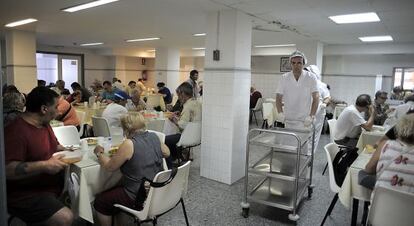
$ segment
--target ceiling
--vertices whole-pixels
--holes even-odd
[[[414,42],[414,0],[291,0],[287,1],[277,0],[123,0],[98,7],[73,13],[64,12],[59,9],[90,1],[86,0],[63,1],[59,0],[0,0],[0,33],[4,35],[5,29],[4,24],[18,20],[31,17],[38,19],[38,22],[18,27],[17,29],[36,31],[38,43],[55,46],[76,46],[81,43],[104,42],[103,46],[87,47],[91,49],[118,49],[132,48],[149,49],[162,46],[174,47],[182,49],[189,49],[193,47],[203,47],[205,37],[193,37],[192,34],[206,32],[206,13],[232,8],[240,10],[250,15],[253,21],[253,45],[294,43],[309,40],[319,40],[326,44],[360,44],[358,36],[385,35],[391,35],[394,39],[394,43],[407,43]],[[338,25],[329,20],[328,16],[343,14],[373,12],[377,13],[382,21],[373,23]],[[161,40],[135,43],[126,43],[125,39],[140,38],[161,36]]]

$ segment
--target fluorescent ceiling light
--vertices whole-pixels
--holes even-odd
[[[197,33],[195,34],[192,35],[197,37],[198,36],[206,36],[206,33]]]
[[[101,45],[104,43],[100,42],[95,42],[97,43],[88,43],[80,44],[80,46],[92,46]]]
[[[192,48],[192,50],[205,50],[205,48],[203,47],[194,47],[196,48]]]
[[[296,44],[281,44],[279,45],[256,45],[253,47],[258,48],[264,48],[279,47],[287,47],[296,46]]]
[[[157,37],[152,37],[154,38],[147,38],[135,39],[131,39],[125,41],[127,42],[134,42],[147,41],[158,40],[161,38]]]
[[[378,42],[389,41],[393,41],[393,38],[391,36],[387,35],[388,36],[373,36],[359,37],[360,40],[364,42]]]
[[[154,49],[152,50],[147,50],[147,52],[156,52],[156,50]]]
[[[329,18],[333,21],[338,24],[358,23],[373,22],[377,22],[381,20],[375,12],[370,12],[368,13],[350,14],[344,15],[330,16]]]
[[[74,12],[90,8],[95,7],[106,4],[118,1],[120,0],[96,0],[98,1],[94,1],[83,4],[77,5],[75,6],[62,9],[60,10],[67,12]]]
[[[38,20],[33,18],[27,18],[29,19],[25,19],[23,20],[17,21],[10,23],[6,24],[5,27],[14,27],[30,23],[35,22]]]

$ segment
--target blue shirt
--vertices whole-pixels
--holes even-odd
[[[159,89],[158,93],[165,95],[163,98],[165,103],[166,104],[170,104],[172,101],[172,96],[170,91],[167,87],[163,87]]]
[[[112,87],[112,92],[104,91],[102,95],[102,98],[103,100],[106,99],[114,101],[115,99],[115,94],[118,89],[116,87]]]

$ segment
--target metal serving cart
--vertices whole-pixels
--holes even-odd
[[[258,129],[254,129],[250,130],[247,136],[247,141],[244,195],[241,205],[242,209],[242,214],[246,219],[249,214],[249,201],[287,210],[292,212],[288,216],[290,220],[296,221],[300,218],[297,212],[297,208],[300,202],[305,195],[306,189],[308,193],[310,199],[313,191],[312,177],[315,129],[312,124],[312,130],[305,130],[283,129],[279,128],[270,130]],[[265,154],[258,160],[249,165],[250,149],[251,144],[265,147]],[[249,176],[255,175],[263,178],[249,193],[248,187]],[[312,152],[308,153],[308,143],[311,142]]]

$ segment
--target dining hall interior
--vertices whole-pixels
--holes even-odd
[[[414,145],[414,74],[414,2],[410,0],[290,0],[114,0],[38,1],[2,0],[0,4],[0,30],[1,106],[3,119],[0,132],[0,225],[301,225],[413,225],[414,217],[410,211],[414,204]]]

